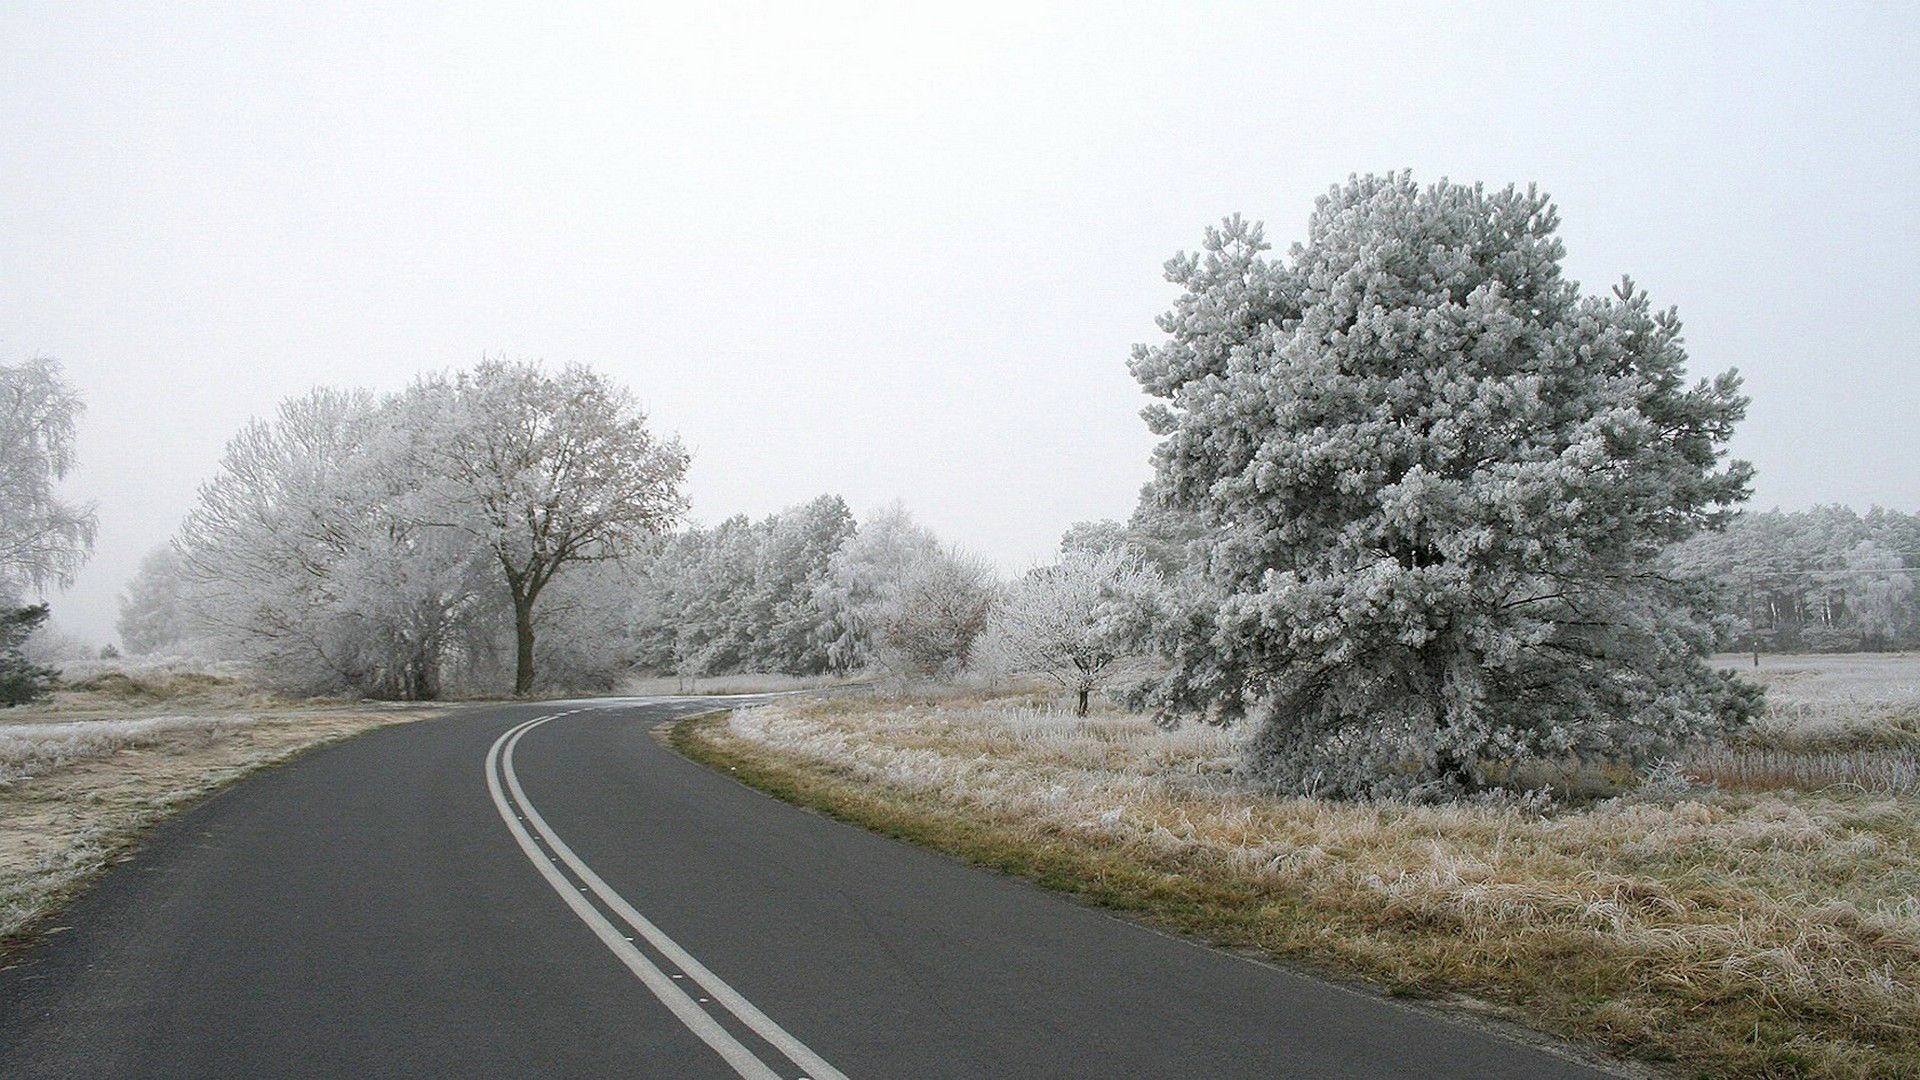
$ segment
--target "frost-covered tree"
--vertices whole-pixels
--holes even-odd
[[[121,642],[130,655],[180,652],[190,638],[185,580],[178,555],[171,546],[162,546],[147,555],[120,598],[117,628]]]
[[[485,624],[482,590],[493,585],[491,558],[468,534],[428,518],[432,504],[408,466],[420,411],[411,399],[320,390],[285,403],[273,419],[251,423],[229,443],[218,475],[205,486],[176,539],[190,633],[222,657],[246,662],[270,682],[307,692],[349,691],[383,697],[429,699],[439,695],[445,663]]]
[[[899,674],[925,677],[954,675],[967,670],[972,660],[974,645],[986,626],[1000,584],[993,568],[980,559],[952,549],[941,549],[910,564],[898,585],[872,613],[875,636],[874,655],[881,665]]]
[[[1841,595],[1846,606],[1845,620],[1863,641],[1884,642],[1901,639],[1915,621],[1916,591],[1913,576],[1901,555],[1868,538],[1848,549],[1842,559]]]
[[[611,691],[636,667],[635,643],[630,632],[634,598],[640,587],[641,559],[624,559],[586,562],[555,579],[544,596],[537,617],[536,686],[564,692]],[[499,612],[503,643],[512,645],[511,606],[501,602]],[[489,597],[497,594],[497,584],[486,590]]]
[[[692,527],[672,536],[645,570],[634,617],[639,666],[692,678],[713,674],[738,672],[755,666],[757,631],[750,615],[760,552],[769,525],[754,523],[744,515],[735,515],[710,528]]]
[[[98,526],[93,508],[61,500],[56,487],[75,464],[74,445],[77,418],[84,408],[77,394],[66,384],[59,365],[50,359],[32,359],[20,364],[0,365],[0,604],[14,603],[25,594],[68,585],[91,551]]]
[[[1062,535],[1059,546],[1063,555],[1099,554],[1126,550],[1131,541],[1127,527],[1123,523],[1109,519],[1074,522]]]
[[[359,595],[341,569],[361,541],[360,456],[375,437],[375,403],[368,395],[318,391],[284,403],[273,419],[251,422],[227,444],[219,473],[203,487],[176,540],[193,631],[222,656],[252,665],[269,681],[297,690],[379,692],[383,656],[372,640],[387,635],[366,625],[354,601]]]
[[[865,669],[877,663],[876,646],[882,621],[893,608],[898,592],[918,567],[938,559],[944,550],[937,536],[915,522],[905,508],[897,504],[873,514],[831,558],[819,595],[825,619],[823,630],[830,669],[843,672]]]
[[[743,671],[818,674],[832,666],[828,648],[833,636],[828,590],[829,564],[854,533],[856,524],[839,496],[825,495],[755,522],[738,515],[711,529],[691,528],[674,535],[644,570],[633,620],[636,657],[641,667],[693,677]]]
[[[57,673],[52,667],[44,666],[28,655],[23,647],[48,618],[48,608],[41,604],[25,607],[0,609],[0,707],[9,707],[28,703],[42,696],[51,689]]]
[[[534,364],[488,360],[450,378],[427,380],[414,389],[433,419],[412,463],[417,475],[431,479],[436,503],[431,519],[467,531],[490,552],[512,607],[516,648],[515,693],[530,692],[536,673],[536,609],[543,591],[561,572],[578,563],[630,558],[666,531],[685,509],[681,488],[688,457],[677,441],[656,436],[630,393],[584,366],[570,365],[553,372]]]
[[[755,650],[764,670],[798,674],[814,674],[828,670],[830,636],[826,627],[826,582],[830,560],[856,531],[853,516],[840,496],[825,495],[782,512],[771,520],[760,545],[750,606],[753,623],[763,627]]]
[[[528,692],[536,669],[549,672],[540,685],[606,688],[628,669],[635,643],[625,632],[634,588],[631,562],[676,509],[685,456],[675,444],[654,439],[626,393],[581,368],[550,375],[533,366],[488,363],[467,374],[426,380],[388,396],[322,390],[288,401],[273,418],[249,424],[229,445],[219,474],[206,485],[175,542],[178,573],[158,559],[143,572],[125,602],[125,634],[134,648],[185,635],[222,658],[246,662],[267,679],[296,690],[424,699],[437,697],[449,683],[471,690],[494,690],[503,656],[512,656],[516,692]],[[188,614],[184,628],[170,626],[175,603]],[[554,637],[534,652],[536,629]]]
[[[1189,515],[1170,513],[1145,500],[1126,523],[1110,520],[1084,521],[1071,524],[1060,540],[1062,553],[1122,551],[1164,575],[1178,575],[1191,563],[1189,552],[1200,534]]]
[[[1133,612],[1159,589],[1160,577],[1116,545],[1067,548],[1057,564],[1036,569],[1003,590],[994,606],[983,645],[1003,670],[1038,674],[1055,681],[1075,697],[1077,716],[1087,716],[1091,694],[1113,679],[1130,673],[1143,652]],[[1068,536],[1087,537],[1085,529]]]
[[[1749,466],[1721,463],[1722,447],[1746,407],[1732,372],[1689,386],[1679,321],[1627,281],[1606,297],[1586,297],[1562,273],[1556,209],[1536,191],[1416,183],[1402,174],[1355,178],[1319,200],[1306,237],[1284,260],[1270,259],[1260,228],[1235,217],[1207,234],[1204,253],[1171,259],[1167,277],[1185,292],[1160,322],[1166,340],[1136,349],[1131,370],[1157,402],[1144,414],[1160,442],[1148,502],[1156,512],[1185,516],[1200,530],[1200,591],[1165,627],[1173,669],[1160,694],[1163,704],[1258,716],[1257,765],[1296,788],[1351,795],[1463,789],[1495,782],[1503,764],[1536,756],[1646,754],[1717,729],[1751,708],[1752,697],[1704,662],[1712,637],[1691,593],[1654,566],[1661,547],[1717,523],[1748,492]]]

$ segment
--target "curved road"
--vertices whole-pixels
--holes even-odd
[[[1469,1026],[1155,933],[1030,887],[773,801],[673,754],[648,734],[653,725],[712,703],[599,701],[466,709],[438,719],[378,730],[253,777],[172,820],[68,911],[59,932],[0,970],[0,1077],[555,1076],[897,1078],[948,1077],[1591,1077],[1603,1074]]]

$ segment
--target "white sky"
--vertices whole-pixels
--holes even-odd
[[[168,537],[240,422],[317,383],[398,388],[417,372],[499,355],[589,362],[623,379],[697,454],[691,482],[696,518],[764,512],[831,490],[862,511],[899,497],[943,535],[1014,568],[1042,559],[1070,521],[1129,512],[1151,447],[1124,360],[1172,297],[1159,266],[1230,211],[1264,219],[1281,247],[1302,235],[1314,196],[1352,172],[1412,167],[1419,178],[1538,183],[1560,202],[1572,273],[1594,292],[1628,272],[1685,319],[1696,371],[1742,368],[1756,402],[1735,449],[1758,463],[1760,505],[1839,501],[1920,509],[1920,288],[1915,117],[1920,115],[1920,15],[1899,5],[1675,8],[1636,4],[1378,7],[1342,2],[1317,10],[1193,6],[675,6],[636,13],[550,6],[294,11],[303,4],[8,7],[0,31],[0,359],[57,356],[90,402],[72,494],[99,502],[100,549],[55,619],[97,641],[110,638],[115,596],[143,554]]]

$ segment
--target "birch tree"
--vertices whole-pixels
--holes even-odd
[[[75,465],[74,444],[77,420],[84,406],[64,380],[60,366],[50,359],[32,359],[19,364],[0,366],[0,604],[16,603],[25,594],[68,585],[91,552],[98,525],[93,508],[61,499],[56,487]]]

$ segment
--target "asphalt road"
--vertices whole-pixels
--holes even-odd
[[[65,913],[58,932],[0,970],[0,1077],[555,1076],[897,1078],[952,1077],[1575,1077],[1601,1074],[1474,1027],[1159,934],[1047,893],[774,801],[674,755],[648,729],[700,704],[580,702],[462,710],[445,718],[379,730],[253,777],[173,820]]]

